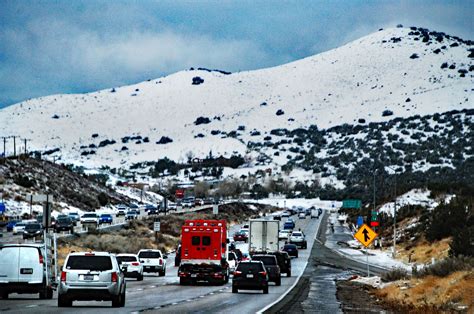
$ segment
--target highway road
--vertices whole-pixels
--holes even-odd
[[[282,285],[277,287],[270,283],[269,294],[265,295],[258,291],[241,291],[237,294],[231,293],[231,280],[228,284],[221,286],[210,286],[203,284],[195,286],[180,286],[177,274],[177,267],[174,267],[174,255],[169,255],[166,276],[161,278],[154,274],[145,275],[144,281],[139,282],[134,279],[127,280],[126,306],[122,308],[111,308],[111,302],[101,302],[75,301],[72,308],[65,309],[57,307],[57,298],[55,293],[53,300],[39,300],[37,295],[25,295],[11,294],[9,300],[0,300],[0,311],[5,311],[11,313],[58,313],[62,312],[75,313],[93,312],[106,313],[126,313],[147,311],[165,313],[163,312],[184,313],[190,312],[197,313],[229,313],[233,312],[248,313],[253,313],[278,300],[283,293],[293,286],[297,279],[304,271],[319,227],[320,221],[316,219],[298,219],[293,216],[296,221],[296,228],[300,228],[306,233],[308,244],[308,249],[299,251],[299,258],[292,260],[292,277],[282,277]],[[243,251],[247,251],[247,245],[243,243],[236,246]],[[230,235],[239,227],[232,226]]]

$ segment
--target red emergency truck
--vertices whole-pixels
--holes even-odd
[[[181,230],[181,262],[178,271],[181,285],[194,284],[198,281],[205,281],[209,283],[217,283],[224,284],[228,282],[229,278],[229,265],[227,261],[227,229],[225,220],[186,220]]]

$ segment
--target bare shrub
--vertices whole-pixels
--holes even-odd
[[[438,262],[434,264],[423,268],[417,271],[415,275],[418,277],[424,277],[430,275],[440,277],[445,277],[455,272],[460,271],[468,271],[474,269],[474,257],[464,257],[453,257],[447,258]]]
[[[409,277],[409,275],[406,269],[400,268],[395,268],[385,273],[381,276],[382,281],[387,282],[395,281],[403,279],[408,279]]]

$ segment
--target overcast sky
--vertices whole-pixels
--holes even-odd
[[[406,26],[420,26],[473,40],[473,23],[474,0],[448,1],[421,0],[417,1],[360,1],[356,0],[296,1],[128,1],[32,1],[15,1],[1,0],[0,7],[0,107],[8,105],[30,98],[59,93],[79,93],[139,82],[151,78],[155,78],[191,67],[207,67],[231,71],[248,70],[278,65],[334,48],[382,28],[393,27],[400,23]]]

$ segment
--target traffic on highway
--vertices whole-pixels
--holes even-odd
[[[9,232],[2,242],[16,243],[14,248],[5,244],[1,245],[0,264],[0,289],[1,295],[0,310],[15,312],[63,312],[67,306],[67,312],[82,312],[86,311],[117,312],[155,311],[166,312],[228,312],[233,311],[258,312],[278,301],[293,287],[305,268],[320,224],[319,214],[312,217],[311,210],[301,208],[287,213],[270,215],[249,221],[241,225],[227,225],[226,220],[186,220],[182,228],[180,249],[176,252],[165,252],[145,248],[141,251],[115,255],[109,252],[74,252],[69,254],[54,279],[54,272],[48,273],[49,284],[45,285],[40,282],[29,291],[12,283],[9,287],[4,277],[15,277],[15,272],[30,276],[28,263],[15,269],[13,261],[2,257],[7,250],[18,252],[35,246],[34,240],[21,240],[21,234],[14,235]],[[90,224],[103,225],[100,214],[95,217],[84,215],[73,221],[73,230],[85,230],[84,225]],[[46,256],[42,247],[36,250],[38,258],[32,258],[31,270],[38,264],[45,263],[40,256]],[[127,217],[112,215],[113,224],[124,223]],[[72,230],[58,230],[60,235],[67,236]],[[133,219],[139,219],[148,214],[143,210]],[[287,238],[280,238],[282,230],[287,230]],[[4,274],[10,267],[12,274]],[[182,210],[200,210],[196,207]],[[37,276],[37,271],[30,271]],[[243,234],[248,237],[235,236]]]

